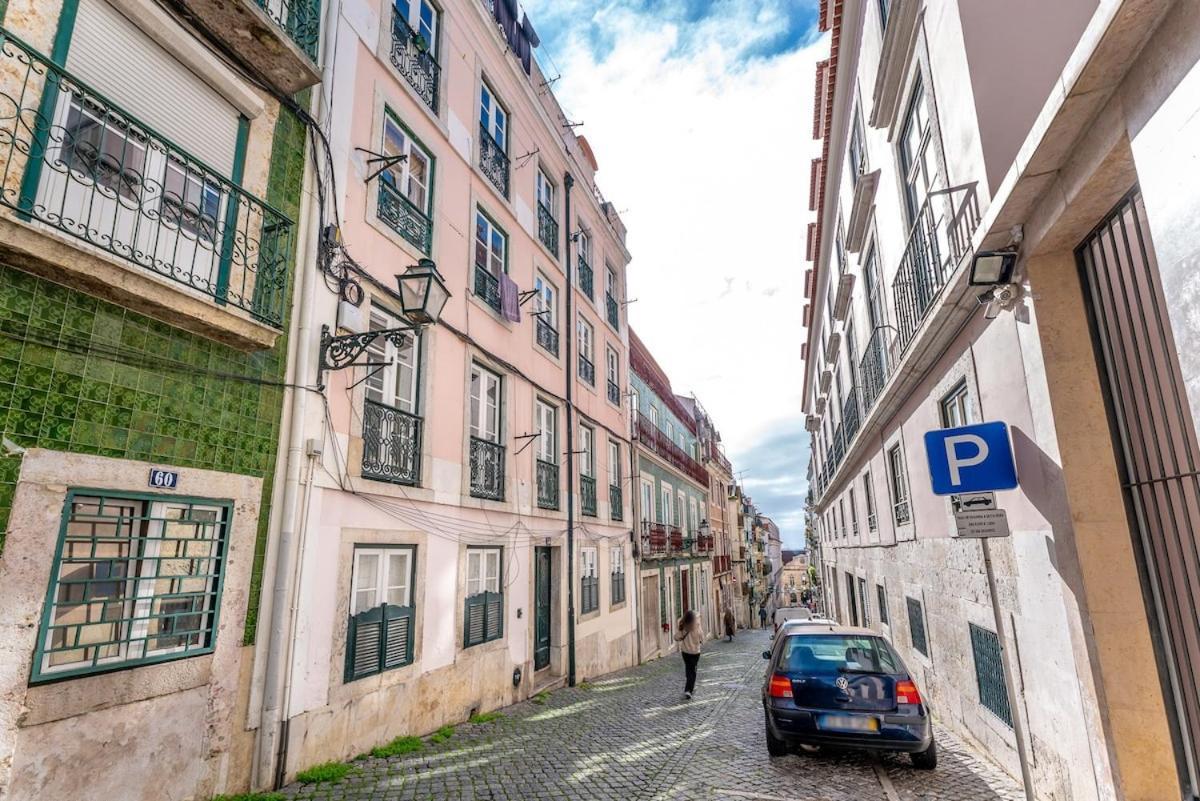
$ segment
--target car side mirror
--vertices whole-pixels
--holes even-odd
[[[769,660],[771,657],[771,651],[763,651],[762,653],[762,657]]]

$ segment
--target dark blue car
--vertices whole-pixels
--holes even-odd
[[[916,768],[929,769],[936,767],[937,757],[929,713],[910,674],[897,653],[886,640],[869,629],[837,626],[787,631],[763,657],[770,660],[762,691],[768,752],[773,756],[785,755],[791,746],[826,746],[908,753]]]

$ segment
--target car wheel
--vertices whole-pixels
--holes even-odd
[[[937,758],[936,741],[931,740],[930,745],[923,751],[911,753],[910,756],[913,766],[918,769],[925,770],[931,770],[937,767]]]
[[[765,729],[765,734],[768,753],[772,757],[785,756],[788,752],[788,748],[786,742],[774,736],[771,730],[770,724],[766,722]]]

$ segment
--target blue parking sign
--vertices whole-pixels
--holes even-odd
[[[967,426],[926,432],[924,438],[933,494],[942,495],[1013,489],[1018,486],[1016,468],[1006,424],[1002,422],[989,422]]]

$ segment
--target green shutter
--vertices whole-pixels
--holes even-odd
[[[503,637],[503,593],[485,592],[468,597],[465,602],[464,617],[464,647],[469,647]]]
[[[380,605],[350,617],[347,638],[345,678],[348,682],[412,663],[414,614],[414,608],[389,605]]]

